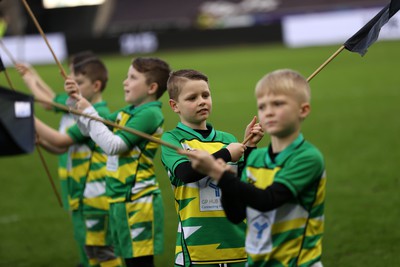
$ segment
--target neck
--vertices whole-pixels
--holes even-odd
[[[204,121],[198,124],[196,123],[190,123],[185,121],[181,121],[183,124],[193,129],[198,130],[207,130],[207,125],[206,121]]]
[[[102,96],[100,95],[97,95],[93,96],[91,100],[90,99],[91,104],[95,104],[101,102],[102,100]]]
[[[300,130],[297,131],[292,133],[292,134],[282,137],[275,136],[271,136],[271,140],[272,150],[274,153],[278,153],[282,151],[287,147],[299,136],[300,132]]]
[[[155,101],[157,100],[153,98],[147,98],[143,100],[143,101],[136,105],[133,106],[138,107],[144,104]]]

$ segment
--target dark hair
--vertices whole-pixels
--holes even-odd
[[[170,73],[169,78],[167,84],[168,92],[170,99],[178,100],[177,99],[185,82],[189,80],[202,80],[206,82],[208,85],[208,77],[204,74],[198,71],[191,69],[183,69],[181,70],[175,71]]]
[[[73,70],[75,75],[79,74],[83,75],[87,77],[93,82],[97,81],[97,80],[101,82],[101,91],[103,91],[106,87],[106,86],[108,79],[108,72],[106,67],[100,59],[93,57],[80,61],[79,63],[73,65]]]
[[[171,71],[169,65],[164,61],[158,58],[142,57],[137,57],[132,62],[132,67],[136,69],[138,72],[143,73],[146,77],[146,82],[149,86],[152,83],[157,83],[158,87],[156,94],[156,98],[159,99],[163,94],[166,90],[167,86],[167,82],[170,71]]]
[[[76,53],[72,55],[68,58],[68,63],[69,67],[71,64],[72,66],[71,70],[72,69],[75,67],[73,66],[84,60],[88,58],[92,58],[97,56],[93,53],[93,52],[89,50],[84,50],[86,51],[83,51]]]

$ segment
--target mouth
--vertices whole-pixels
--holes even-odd
[[[209,112],[208,109],[202,109],[196,112],[199,114],[208,113]]]
[[[264,124],[267,126],[267,127],[275,125],[277,122],[275,121],[269,121]]]

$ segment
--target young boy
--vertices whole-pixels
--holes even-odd
[[[110,198],[110,223],[113,234],[113,238],[127,266],[149,267],[154,266],[154,255],[161,253],[163,249],[163,211],[161,193],[155,176],[154,163],[154,158],[158,145],[128,132],[119,129],[109,130],[103,123],[85,118],[80,116],[78,123],[82,132],[90,134],[91,138],[108,154],[107,167],[108,174],[106,180],[107,194]],[[123,83],[125,95],[125,101],[130,105],[110,115],[108,119],[122,126],[129,127],[159,138],[162,133],[162,127],[164,119],[161,110],[161,102],[157,101],[166,90],[166,85],[170,69],[167,63],[157,58],[135,58],[129,68],[126,80]],[[75,107],[90,115],[97,116],[96,111],[91,107],[89,102],[77,94],[77,84],[72,80],[67,80],[65,90],[77,101]]]
[[[203,151],[194,151],[186,152],[195,169],[210,176],[218,181],[218,186],[222,189],[223,205],[229,219],[236,224],[247,217],[246,250],[248,254],[248,266],[252,267],[275,266],[284,266],[321,267],[322,239],[324,223],[325,175],[325,169],[323,157],[317,148],[305,140],[301,132],[301,123],[310,113],[310,89],[306,80],[297,72],[285,69],[272,72],[262,78],[256,86],[256,93],[259,119],[262,127],[271,136],[271,143],[268,147],[252,151],[247,161],[245,169],[242,174],[242,182],[237,180],[234,174],[229,171],[229,167],[221,160],[217,161],[207,153]]]
[[[17,71],[21,74],[24,81],[28,88],[36,98],[46,100],[50,102],[52,101],[59,104],[66,105],[68,95],[64,93],[59,94],[54,92],[42,79],[38,73],[29,65],[21,63],[17,63],[16,66]],[[59,174],[62,201],[64,209],[68,211],[69,209],[68,195],[69,195],[68,189],[67,172],[66,168],[68,159],[68,153],[59,154],[59,161],[58,176]],[[39,103],[47,110],[52,110],[56,112],[63,112],[60,122],[59,127],[59,132],[65,134],[67,129],[75,123],[72,115],[64,111],[45,103]],[[73,66],[86,59],[96,57],[91,51],[83,51],[70,57],[68,64],[71,75],[73,75]]]
[[[192,169],[191,165],[187,158],[179,154],[174,150],[162,145],[162,161],[168,173],[174,191],[176,207],[179,222],[175,254],[175,266],[223,266],[244,266],[247,257],[244,249],[245,225],[243,221],[238,225],[231,224],[226,218],[220,202],[221,195],[220,190],[214,181]],[[212,109],[211,95],[207,76],[195,70],[185,69],[171,73],[168,82],[169,103],[173,111],[179,115],[180,121],[176,128],[163,134],[162,140],[187,150],[200,149],[208,151],[216,158],[220,158],[230,163],[232,167],[238,167],[238,162],[244,151],[244,145],[238,143],[235,137],[228,133],[215,130],[207,121]]]
[[[72,213],[73,223],[77,233],[82,233],[76,237],[84,236],[84,240],[81,240],[85,245],[86,254],[89,259],[90,266],[120,266],[121,262],[115,255],[113,250],[110,230],[108,226],[108,213],[109,207],[108,200],[105,195],[105,173],[106,157],[103,151],[89,138],[82,135],[77,125],[68,128],[66,134],[60,133],[44,124],[40,120],[36,119],[35,126],[40,138],[56,148],[67,150],[68,149],[70,161],[68,163],[68,182],[69,202]],[[87,58],[74,66],[74,79],[80,86],[82,96],[93,104],[101,116],[105,116],[110,114],[106,104],[102,99],[102,93],[106,86],[108,78],[107,70],[103,63],[98,59],[94,58]]]
[[[56,93],[45,83],[37,72],[30,66],[26,64],[18,63],[16,66],[17,71],[21,74],[24,81],[27,86],[36,98],[54,102],[59,104],[66,105],[68,95],[64,93]],[[50,145],[42,139],[39,139],[40,145],[50,152],[58,154],[58,174],[60,182],[61,196],[63,206],[66,211],[70,211],[69,201],[68,196],[74,193],[69,191],[69,185],[67,163],[71,160],[69,151],[62,153],[56,147]],[[81,264],[85,267],[89,266],[89,263],[85,253],[84,244],[85,233],[80,229],[85,229],[80,226],[85,224],[76,224],[77,219],[75,215],[74,222],[74,235],[78,245],[80,260]],[[41,103],[41,104],[45,109],[63,113],[59,125],[59,132],[65,135],[68,128],[75,124],[75,121],[72,115],[50,105],[49,104]],[[70,56],[68,64],[71,75],[73,75],[73,66],[88,58],[93,58],[96,56],[90,51],[84,51]],[[78,150],[74,146],[73,150]]]

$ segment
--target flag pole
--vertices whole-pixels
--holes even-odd
[[[13,65],[16,65],[17,63],[16,61],[10,52],[1,39],[0,40],[0,46],[1,46],[3,50],[7,55],[10,59],[12,61]]]
[[[333,54],[313,73],[307,78],[307,82],[309,82],[325,67],[337,56],[345,49],[345,46],[343,45]]]
[[[242,142],[243,146],[244,145],[253,137],[253,134],[249,134]]]
[[[46,36],[37,20],[29,6],[26,1],[27,0],[22,0],[23,3],[26,9],[33,21],[36,27],[43,38],[45,42],[52,54],[54,59],[60,70],[61,74],[64,79],[67,79],[67,76],[65,71],[63,67],[57,58],[53,50],[50,45]]]
[[[35,145],[42,163],[48,178],[49,178],[50,183],[58,201],[58,202],[61,208],[62,207],[62,203],[61,198],[57,190],[52,177],[51,175],[47,164],[42,153],[40,146],[37,142]],[[38,134],[36,132],[36,137],[39,141],[40,138]]]
[[[50,101],[35,98],[35,101],[38,102],[44,103],[58,108],[73,114],[84,117],[101,122],[104,124],[123,130],[141,137],[151,142],[159,144],[168,147],[177,151],[182,150],[182,148],[173,145],[162,140],[158,138],[156,138],[150,135],[132,128],[125,127],[110,121],[104,119],[99,117],[95,117],[81,112],[79,110],[75,109]]]

